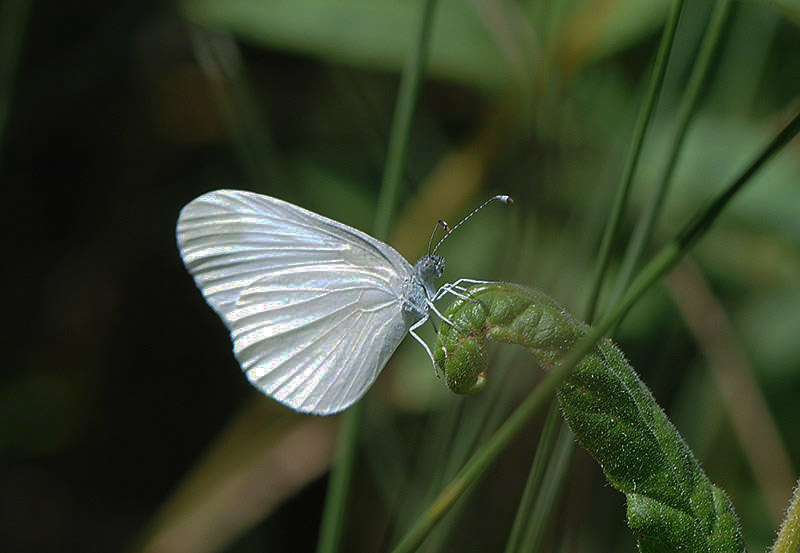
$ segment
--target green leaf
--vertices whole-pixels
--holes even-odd
[[[732,505],[724,493],[710,482],[686,444],[617,347],[609,341],[601,341],[584,357],[575,370],[558,388],[558,398],[565,418],[581,444],[600,464],[609,482],[628,497],[628,525],[640,536],[639,547],[642,552],[678,551],[697,552],[744,552],[744,543]],[[485,347],[487,339],[520,345],[545,368],[553,368],[571,348],[588,334],[592,328],[575,318],[550,297],[540,291],[518,285],[505,283],[474,286],[468,291],[468,299],[456,299],[445,316],[457,326],[442,325],[436,348],[436,363],[446,374],[448,386],[457,393],[470,393],[485,383],[487,362]]]

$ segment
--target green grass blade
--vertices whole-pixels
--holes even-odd
[[[11,108],[15,83],[32,2],[31,0],[6,0],[0,6],[0,153],[2,153],[6,126]]]
[[[584,318],[590,322],[594,320],[600,291],[610,259],[611,246],[618,229],[641,152],[645,134],[661,91],[668,60],[674,39],[684,0],[675,0],[670,9],[654,64],[650,80],[637,119],[632,140],[610,216],[602,237],[586,311]]]
[[[363,415],[363,402],[358,402],[343,415],[343,425],[332,468],[324,505],[317,551],[321,553],[333,553],[339,550],[345,516],[348,495],[357,448],[359,432]]]
[[[430,36],[436,0],[425,0],[417,37],[404,68],[395,110],[380,194],[377,207],[375,223],[375,236],[381,239],[387,239],[392,221],[392,217],[404,171],[411,131],[413,116],[430,41]]]
[[[556,402],[553,402],[546,418],[529,474],[505,548],[505,553],[516,553],[520,548],[523,532],[527,525],[537,496],[536,492],[540,488],[546,465],[546,460],[550,457],[561,419]]]
[[[779,151],[800,132],[800,111],[792,119],[775,137],[758,156],[740,175],[734,182],[721,192],[703,208],[697,214],[694,218],[677,237],[675,241],[682,253],[692,246],[707,230],[716,219],[721,211],[730,201],[750,180],[753,175],[773,156]]]
[[[291,177],[281,157],[277,154],[263,108],[256,97],[253,85],[248,76],[239,46],[232,37],[196,27],[191,32],[194,53],[199,66],[212,86],[226,130],[234,151],[254,188],[263,190],[268,184],[272,191],[291,197]]]
[[[645,247],[651,236],[674,172],[684,139],[711,67],[711,63],[730,11],[731,0],[719,0],[715,5],[678,110],[677,118],[678,123],[668,156],[666,165],[656,188],[643,209],[625,253],[610,305],[615,304],[629,282]]]
[[[531,518],[525,530],[521,546],[519,549],[520,553],[532,551],[538,551],[548,522],[557,498],[560,492],[575,449],[575,437],[571,430],[562,423],[557,442],[547,467],[540,492],[537,498]]]

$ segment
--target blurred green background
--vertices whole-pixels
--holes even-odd
[[[239,188],[272,194],[371,233],[401,68],[417,27],[420,0],[186,0],[182,2],[0,2],[0,183],[3,206],[3,370],[0,374],[0,551],[309,551],[315,546],[337,418],[299,417],[251,389],[235,363],[224,327],[202,299],[177,255],[174,228],[179,208],[208,189]],[[542,288],[578,315],[584,309],[600,235],[615,191],[669,3],[662,0],[441,0],[436,8],[431,51],[417,109],[391,243],[412,261],[422,254],[436,219],[455,221],[495,192],[514,195],[513,207],[492,205],[445,243],[446,280],[462,277],[517,281]],[[800,147],[795,139],[736,200],[686,262],[634,309],[614,337],[697,455],[711,479],[731,494],[751,551],[768,546],[800,466]],[[369,395],[344,540],[344,551],[386,551],[542,374],[510,348],[495,349],[486,390],[476,397],[456,398],[435,378],[423,350],[410,340],[399,350]],[[706,199],[732,179],[800,106],[800,3],[796,0],[734,2],[649,251],[667,240]],[[426,550],[493,551],[503,548],[540,432],[538,423],[519,439],[429,539]],[[541,551],[634,551],[635,539],[625,526],[624,497],[604,483],[600,468],[579,450],[557,498]],[[688,0],[614,255],[601,309],[606,308],[626,240],[664,165],[680,102],[713,2]]]

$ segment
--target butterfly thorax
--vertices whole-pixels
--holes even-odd
[[[427,300],[432,299],[436,293],[435,280],[442,276],[446,260],[440,255],[424,255],[414,266],[412,275],[403,282],[403,297],[406,301],[404,307],[406,311],[417,313],[421,318],[427,312],[428,308]]]

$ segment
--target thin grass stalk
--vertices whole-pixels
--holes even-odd
[[[562,487],[575,449],[575,436],[567,425],[562,423],[557,442],[550,458],[532,516],[525,530],[519,553],[538,551],[549,519],[557,498]]]
[[[426,0],[423,6],[417,36],[403,70],[390,136],[386,164],[375,218],[375,237],[384,240],[388,238],[400,182],[406,162],[411,126],[430,38],[433,16],[436,0]],[[340,545],[348,495],[363,412],[363,402],[358,402],[343,415],[343,430],[332,469],[324,506],[317,553],[337,553]]]
[[[322,515],[319,540],[317,549],[318,553],[334,553],[339,550],[343,529],[344,519],[357,446],[360,427],[363,416],[363,402],[358,402],[343,415],[342,428],[337,445],[334,461],[331,471]]]
[[[263,189],[266,184],[270,184],[272,192],[279,191],[281,196],[292,197],[291,177],[281,158],[276,152],[264,112],[253,91],[253,87],[248,77],[239,46],[231,36],[210,31],[200,27],[193,27],[191,35],[194,52],[198,65],[212,86],[229,137],[242,166],[254,188]]]
[[[504,370],[497,375],[499,377],[498,385],[485,396],[480,398],[478,404],[471,404],[464,398],[458,430],[444,463],[446,470],[447,479],[440,479],[429,495],[428,503],[434,499],[438,490],[457,473],[473,452],[490,438],[495,429],[500,426],[509,411],[503,397],[503,384],[510,376],[510,370]],[[447,517],[438,524],[436,530],[426,540],[420,550],[435,552],[446,550],[446,541],[457,527],[461,514],[469,505],[469,491],[454,506]],[[504,354],[500,350],[497,359]],[[502,361],[498,361],[498,366],[502,365]]]
[[[561,425],[561,417],[557,402],[553,400],[543,427],[528,477],[505,548],[504,553],[514,553],[521,551],[520,544],[524,530],[530,519],[530,514],[533,510],[533,506],[537,500],[537,491],[540,487],[546,466],[546,462],[552,453],[553,445],[558,434],[558,429]]]
[[[598,256],[584,319],[591,324],[594,320],[600,291],[608,267],[613,239],[617,233],[641,152],[645,134],[661,91],[668,60],[685,0],[675,0],[671,6],[659,46],[648,86],[638,114],[633,136],[618,189],[615,197],[610,216],[601,240]]]
[[[656,188],[643,209],[625,253],[610,305],[614,305],[622,294],[638,264],[645,246],[649,241],[659,215],[676,167],[687,130],[695,112],[701,92],[707,80],[712,61],[730,11],[731,0],[719,0],[714,7],[694,65],[678,110],[677,118],[678,122],[666,165]]]
[[[691,247],[707,230],[716,219],[721,211],[763,165],[797,135],[800,130],[800,112],[798,112],[764,149],[761,153],[735,181],[709,202],[705,208],[699,211],[687,226],[676,238],[675,242],[682,252]]]
[[[407,58],[401,78],[397,101],[394,113],[382,183],[376,211],[375,228],[375,236],[384,240],[388,238],[396,203],[398,192],[406,164],[408,146],[410,142],[410,131],[429,45],[436,0],[425,0],[421,16],[416,40]]]
[[[701,208],[677,236],[665,246],[658,253],[639,274],[616,306],[596,324],[586,337],[565,355],[557,366],[546,375],[485,445],[475,453],[451,482],[443,490],[395,549],[393,553],[405,553],[415,550],[435,525],[461,496],[483,476],[488,468],[527,424],[540,407],[549,399],[563,380],[568,377],[580,360],[585,356],[616,322],[622,318],[635,303],[683,257],[699,238],[704,235],[723,209],[761,167],[778,151],[800,132],[800,113],[798,113],[776,136],[740,175],[705,206]]]
[[[418,512],[436,497],[436,492],[452,477],[453,471],[448,472],[448,464],[440,461],[452,457],[456,444],[457,431],[461,423],[463,401],[459,401],[439,413],[428,415],[423,435],[427,438],[419,446],[419,459],[411,480],[407,484],[401,495],[402,499],[398,508],[393,511],[393,531],[389,543],[395,543],[398,532],[414,523],[414,513]],[[408,493],[409,489],[419,490],[419,493]]]
[[[406,529],[412,525],[418,512],[435,499],[439,491],[460,469],[474,450],[490,436],[493,429],[498,427],[505,415],[501,405],[501,385],[484,397],[476,398],[480,401],[468,405],[466,398],[459,398],[456,404],[444,414],[429,418],[436,433],[425,443],[432,447],[423,446],[419,449],[427,454],[418,463],[418,485],[410,484],[407,489],[416,489],[425,490],[418,494],[405,494],[414,498],[414,502],[408,501],[397,522],[398,535],[402,536]],[[451,532],[456,527],[462,511],[468,506],[468,495],[464,495],[451,509],[448,516],[441,521],[420,547],[420,551],[442,551]]]
[[[377,488],[375,492],[376,500],[384,504],[389,515],[384,522],[384,538],[395,523],[395,518],[391,513],[398,508],[400,501],[406,496],[411,475],[409,452],[406,433],[397,425],[397,420],[388,409],[372,408],[369,417],[372,426],[369,436],[362,436],[362,440],[369,441],[370,447],[359,450],[365,468],[373,478]],[[411,442],[415,443],[412,435]]]
[[[0,155],[3,151],[5,131],[12,103],[17,74],[32,3],[32,0],[6,0],[0,4]]]

